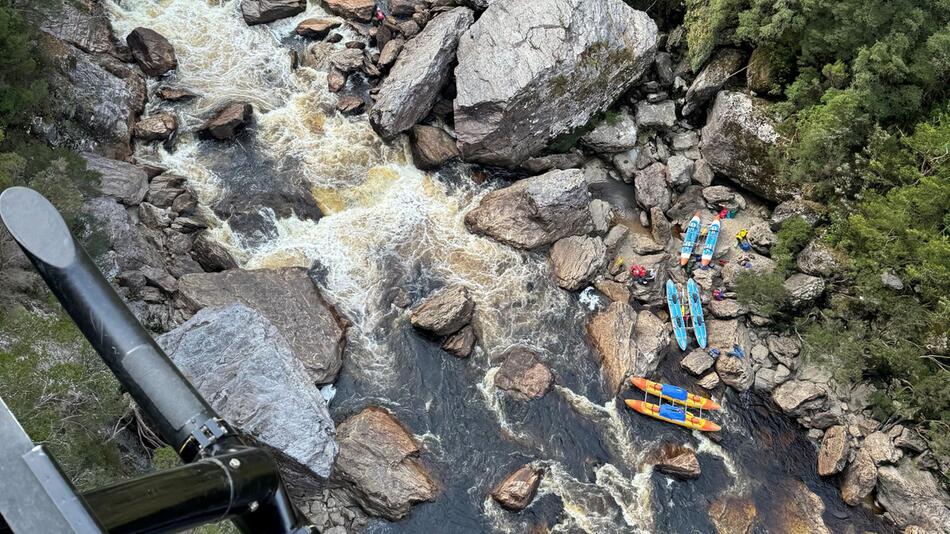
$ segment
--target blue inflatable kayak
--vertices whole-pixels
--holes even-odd
[[[701,226],[700,212],[696,212],[694,216],[690,221],[686,230],[681,251],[680,263],[685,266],[688,262],[698,239]]]
[[[707,344],[707,335],[702,306],[701,296],[698,285],[694,279],[690,279],[687,284],[687,292],[690,309],[692,325],[695,337],[700,348],[706,349]]]
[[[717,216],[713,222],[709,226],[703,248],[701,261],[703,266],[708,266],[714,254],[720,232],[721,224],[719,217]]]
[[[666,287],[668,305],[675,336],[678,344],[681,350],[686,350],[687,344],[687,337],[686,326],[684,321],[682,305],[678,290],[675,284],[672,280],[667,280]]]

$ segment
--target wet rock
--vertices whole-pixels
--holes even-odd
[[[661,208],[654,206],[650,210],[651,233],[653,240],[664,248],[671,238],[671,224],[664,214]]]
[[[780,508],[774,511],[778,519],[779,524],[775,525],[776,531],[790,533],[827,534],[833,534],[825,524],[823,518],[825,506],[821,498],[810,490],[802,481],[796,480],[792,482],[793,488],[790,496],[779,501]]]
[[[668,444],[663,446],[654,466],[655,470],[682,480],[698,479],[701,474],[701,469],[695,451],[686,447],[679,445]]]
[[[521,164],[521,168],[533,174],[539,174],[558,169],[562,170],[567,169],[579,168],[584,166],[586,158],[580,151],[574,150],[573,151],[561,154],[554,154],[529,158]]]
[[[676,123],[676,110],[674,101],[668,100],[654,104],[644,101],[638,102],[637,107],[636,116],[637,124],[643,127],[658,128],[670,128]]]
[[[420,447],[412,434],[392,415],[381,408],[369,407],[345,420],[337,427],[337,438],[340,448],[333,472],[333,478],[347,483],[346,490],[367,513],[395,521],[407,515],[414,503],[434,500],[438,492],[438,485],[419,459]]]
[[[592,116],[606,108],[641,76],[652,63],[657,41],[657,27],[647,14],[632,9],[618,0],[579,2],[568,0],[515,0],[493,3],[471,28],[459,45],[456,77],[455,124],[462,154],[466,160],[512,167],[540,151],[556,136],[586,124]]]
[[[772,397],[775,403],[786,413],[792,415],[799,415],[804,407],[810,402],[826,397],[826,391],[818,385],[812,382],[797,380],[791,380],[777,387],[773,392]]]
[[[682,112],[684,116],[690,115],[718,93],[728,79],[743,68],[744,54],[736,49],[723,49],[714,56],[699,73],[687,91]]]
[[[824,206],[818,203],[801,199],[791,199],[778,204],[773,211],[770,221],[773,229],[777,230],[787,220],[794,217],[802,217],[809,225],[813,226],[823,219],[826,211]]]
[[[253,110],[251,104],[244,102],[240,102],[232,101],[221,108],[199,129],[199,134],[208,137],[219,140],[223,140],[230,139],[236,136],[238,132],[246,127],[252,118]]]
[[[331,68],[327,75],[328,90],[333,93],[337,93],[346,87],[347,79],[347,74],[335,68]]]
[[[628,151],[638,145],[638,133],[636,120],[627,110],[623,110],[616,117],[603,120],[593,130],[582,137],[580,141],[585,146],[598,153],[611,154]]]
[[[471,325],[465,325],[462,329],[448,337],[444,340],[441,346],[443,350],[450,353],[459,358],[467,358],[473,350],[476,339],[474,329]]]
[[[872,433],[866,437],[862,445],[862,449],[867,451],[876,465],[897,463],[900,459],[902,455],[901,451],[896,448],[888,435],[880,431]]]
[[[455,56],[455,52],[461,36],[473,22],[472,10],[460,7],[436,16],[418,36],[408,41],[400,54],[388,76],[380,87],[376,103],[370,115],[371,124],[378,133],[385,138],[390,138],[412,127],[429,113],[449,75],[449,68]]]
[[[307,0],[241,0],[241,11],[246,24],[251,25],[256,25],[269,23],[278,20],[294,16],[305,11],[307,6]],[[329,0],[327,4],[333,3]]]
[[[144,109],[147,93],[145,80],[140,69],[121,62],[110,55],[91,55],[45,33],[38,35],[38,44],[47,61],[43,74],[49,90],[49,97],[43,115],[51,124],[38,124],[36,132],[54,146],[67,145],[80,152],[91,151],[103,156],[116,159],[126,159],[132,154],[131,137],[134,122]],[[58,14],[55,24],[60,24]]]
[[[190,100],[196,98],[196,94],[185,89],[168,86],[161,86],[156,92],[157,97],[163,100],[173,102],[178,102]]]
[[[201,232],[195,238],[190,252],[193,259],[207,272],[219,272],[239,268],[237,263],[227,248],[226,248],[215,240],[206,232]]]
[[[599,357],[607,390],[613,394],[619,390],[626,376],[632,373],[637,363],[637,346],[634,338],[638,319],[635,310],[626,302],[614,302],[603,312],[598,313],[591,317],[587,325],[587,333],[595,353]]]
[[[822,278],[808,275],[801,273],[796,273],[787,279],[783,285],[787,293],[790,304],[796,307],[801,307],[809,305],[813,303],[824,293],[825,283]]]
[[[942,491],[936,479],[931,473],[916,468],[911,461],[905,460],[897,466],[882,466],[878,471],[878,487],[877,500],[888,511],[887,515],[901,528],[915,525],[929,532],[950,532],[950,498],[945,491]]]
[[[710,356],[706,350],[697,348],[693,350],[681,360],[680,365],[685,369],[694,375],[701,375],[711,368],[716,361]]]
[[[702,153],[704,158],[716,172],[769,200],[776,201],[791,197],[795,193],[786,186],[781,186],[775,182],[776,173],[769,152],[780,140],[771,118],[766,114],[765,104],[743,93],[722,91],[717,96],[702,133]]]
[[[215,409],[249,436],[276,452],[282,463],[293,463],[290,472],[309,471],[311,478],[328,477],[338,448],[334,440],[334,426],[323,399],[301,363],[295,356],[285,336],[259,312],[240,304],[234,304],[226,307],[205,309],[176,329],[162,336],[157,340],[177,366]]]
[[[719,386],[720,382],[718,375],[714,372],[710,372],[697,381],[697,384],[701,387],[707,390],[712,390]]]
[[[365,105],[364,99],[357,95],[343,95],[338,98],[336,109],[345,115],[350,115],[359,114],[363,112]]]
[[[169,140],[178,128],[178,121],[173,113],[162,112],[143,118],[136,123],[133,129],[133,136],[147,142]]]
[[[715,365],[716,371],[722,381],[736,390],[741,392],[749,389],[754,383],[755,377],[751,367],[751,361],[747,358],[739,358],[723,354],[716,361]]]
[[[874,461],[866,450],[860,449],[846,470],[841,480],[842,499],[850,506],[855,506],[861,503],[873,490],[877,482],[877,470]]]
[[[757,511],[754,503],[750,497],[725,494],[719,497],[710,504],[708,510],[709,518],[719,534],[749,534],[753,532],[752,526],[757,516]]]
[[[569,291],[576,291],[587,285],[592,278],[603,268],[606,261],[606,248],[602,240],[598,237],[574,236],[558,240],[550,249],[550,258],[556,280],[559,286]]]
[[[125,39],[136,62],[148,76],[161,76],[176,68],[178,64],[174,48],[165,37],[151,29],[139,27],[133,30]]]
[[[493,379],[496,387],[506,392],[514,398],[523,401],[539,398],[545,395],[554,380],[551,372],[539,359],[536,353],[526,348],[520,347],[515,347],[506,351],[498,358],[504,361]]]
[[[624,284],[610,280],[600,279],[594,285],[596,289],[605,295],[613,302],[629,303],[631,295],[629,289]]]
[[[549,244],[568,236],[585,234],[593,229],[589,209],[589,195],[582,170],[571,169],[552,171],[542,175],[520,180],[509,186],[492,192],[483,197],[478,206],[465,215],[465,226],[473,233],[486,235],[516,248],[530,249]]]
[[[115,198],[126,205],[132,206],[138,204],[144,199],[149,187],[148,177],[144,170],[134,165],[124,162],[106,158],[90,153],[81,154],[86,162],[87,170],[100,174],[99,187],[101,193]]]
[[[417,167],[424,170],[437,169],[449,161],[459,156],[459,152],[454,139],[441,128],[423,125],[414,125],[411,130],[413,160]]]
[[[810,275],[825,277],[829,277],[841,272],[842,264],[837,253],[828,245],[819,239],[811,241],[799,254],[797,262],[799,270]]]
[[[683,189],[691,183],[694,165],[693,161],[683,156],[675,155],[669,158],[667,162],[667,177],[671,186],[677,189]]]
[[[671,195],[666,183],[666,166],[661,163],[656,163],[636,174],[635,183],[636,198],[639,205],[648,210],[655,207],[665,211],[671,207]]]
[[[233,270],[216,273],[187,274],[178,279],[179,298],[185,309],[193,313],[202,308],[227,305],[238,302],[257,310],[280,331],[304,366],[312,382],[319,384],[334,382],[342,364],[342,355],[345,344],[346,324],[325,300],[305,269],[288,267],[287,269]]]
[[[473,316],[475,305],[466,287],[459,285],[455,285],[443,289],[428,297],[411,311],[410,322],[413,327],[435,336],[446,336],[454,333],[470,322]]]
[[[527,507],[534,498],[542,477],[542,471],[529,465],[525,465],[509,475],[491,491],[491,495],[493,499],[506,509],[513,511],[520,511]]]
[[[302,37],[313,39],[323,39],[333,30],[341,26],[341,22],[333,19],[317,18],[311,18],[300,22],[295,29],[295,33]]]
[[[820,476],[831,476],[841,472],[846,464],[848,460],[850,452],[850,440],[848,432],[844,426],[837,425],[829,428],[825,433],[820,446],[818,460],[818,472]]]

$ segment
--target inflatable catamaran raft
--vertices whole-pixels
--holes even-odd
[[[722,408],[719,404],[709,399],[689,393],[684,389],[676,386],[654,382],[641,377],[631,377],[630,382],[648,395],[652,394],[670,402],[683,405],[665,404],[656,405],[643,400],[625,399],[625,404],[630,408],[644,415],[663,421],[687,428],[700,431],[718,431],[722,428],[717,424],[689,413],[685,408],[693,408],[713,411]]]

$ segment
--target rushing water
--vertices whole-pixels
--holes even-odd
[[[237,1],[159,0],[113,0],[109,6],[116,32],[123,36],[136,26],[151,27],[166,36],[176,48],[180,67],[166,82],[201,95],[194,102],[173,105],[153,99],[148,110],[171,109],[178,113],[182,132],[173,150],[139,146],[137,156],[188,177],[213,225],[212,233],[233,251],[245,269],[318,265],[326,294],[352,322],[344,367],[331,410],[338,420],[371,404],[387,407],[415,433],[425,448],[423,458],[443,487],[437,502],[416,506],[409,517],[397,523],[372,522],[369,532],[525,532],[542,525],[554,532],[714,532],[707,511],[712,501],[730,497],[756,505],[759,531],[796,531],[799,519],[789,510],[804,484],[825,503],[824,520],[833,531],[883,530],[877,518],[843,506],[834,485],[815,475],[815,451],[787,419],[776,415],[760,398],[730,394],[723,401],[721,443],[633,414],[602,392],[599,371],[582,336],[589,306],[553,284],[544,255],[518,251],[466,232],[461,218],[494,184],[474,185],[464,164],[430,175],[413,168],[403,139],[387,146],[376,137],[364,117],[345,118],[334,111],[336,97],[326,91],[326,72],[306,66],[291,71],[289,50],[305,52],[306,42],[289,36],[299,20],[324,13],[315,4],[299,17],[249,29],[241,19]],[[454,359],[411,331],[405,312],[391,304],[400,291],[414,301],[437,288],[456,281],[469,286],[477,303],[476,326],[482,347],[468,360]],[[241,235],[211,209],[225,197],[236,194],[249,201],[289,187],[311,193],[324,213],[318,220],[276,216],[266,205],[252,206],[270,226],[263,238]],[[499,363],[491,357],[516,343],[536,348],[556,375],[556,387],[540,400],[524,403],[497,395],[491,382]],[[487,495],[491,487],[512,469],[529,461],[547,468],[536,501],[521,515],[503,511]],[[232,144],[197,140],[191,133],[211,110],[235,98],[255,105],[255,125]],[[684,443],[697,450],[704,475],[697,481],[677,483],[653,472],[646,458],[665,441]],[[668,358],[659,375],[679,383],[692,384]]]

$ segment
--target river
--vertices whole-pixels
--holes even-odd
[[[423,459],[443,487],[436,502],[416,506],[409,517],[399,522],[371,521],[368,532],[526,532],[543,525],[553,532],[715,532],[707,510],[717,499],[729,503],[729,509],[757,514],[757,532],[799,532],[811,508],[801,505],[804,486],[822,499],[826,524],[833,532],[887,531],[875,516],[843,505],[834,482],[818,479],[815,450],[796,426],[755,395],[725,395],[720,442],[634,414],[602,390],[599,369],[583,337],[589,306],[554,284],[544,254],[522,252],[466,232],[461,216],[500,181],[475,186],[468,167],[458,164],[431,175],[413,168],[404,139],[387,146],[375,135],[364,116],[344,117],[335,111],[336,96],[326,90],[326,74],[315,61],[291,70],[290,49],[304,54],[306,43],[290,34],[300,19],[324,14],[319,5],[294,18],[250,28],[242,21],[237,1],[159,0],[107,1],[117,35],[124,36],[135,26],[151,27],[167,37],[176,48],[180,67],[165,83],[192,90],[201,97],[187,104],[171,104],[152,98],[148,110],[171,109],[178,113],[182,133],[172,149],[139,146],[136,155],[189,178],[217,239],[232,249],[244,269],[316,265],[327,297],[352,321],[344,366],[330,410],[338,421],[370,404],[388,407],[424,445]],[[405,312],[392,304],[401,293],[414,301],[448,283],[465,283],[477,301],[476,326],[482,347],[468,360],[455,359],[412,331]],[[491,381],[499,363],[491,357],[516,343],[536,348],[556,376],[556,385],[543,399],[519,403],[496,394]],[[495,483],[526,461],[547,467],[534,505],[519,515],[504,511],[486,496]],[[256,117],[252,128],[232,144],[197,139],[191,134],[212,110],[235,98],[253,103]],[[645,458],[663,442],[684,443],[698,451],[703,473],[699,480],[683,483],[652,472]],[[279,218],[264,204],[254,205],[255,199],[288,190],[312,192],[324,214],[320,219]],[[253,235],[234,230],[211,209],[228,195],[250,202],[264,229]],[[693,385],[669,356],[657,376],[685,385]],[[359,36],[347,29],[344,41]]]

